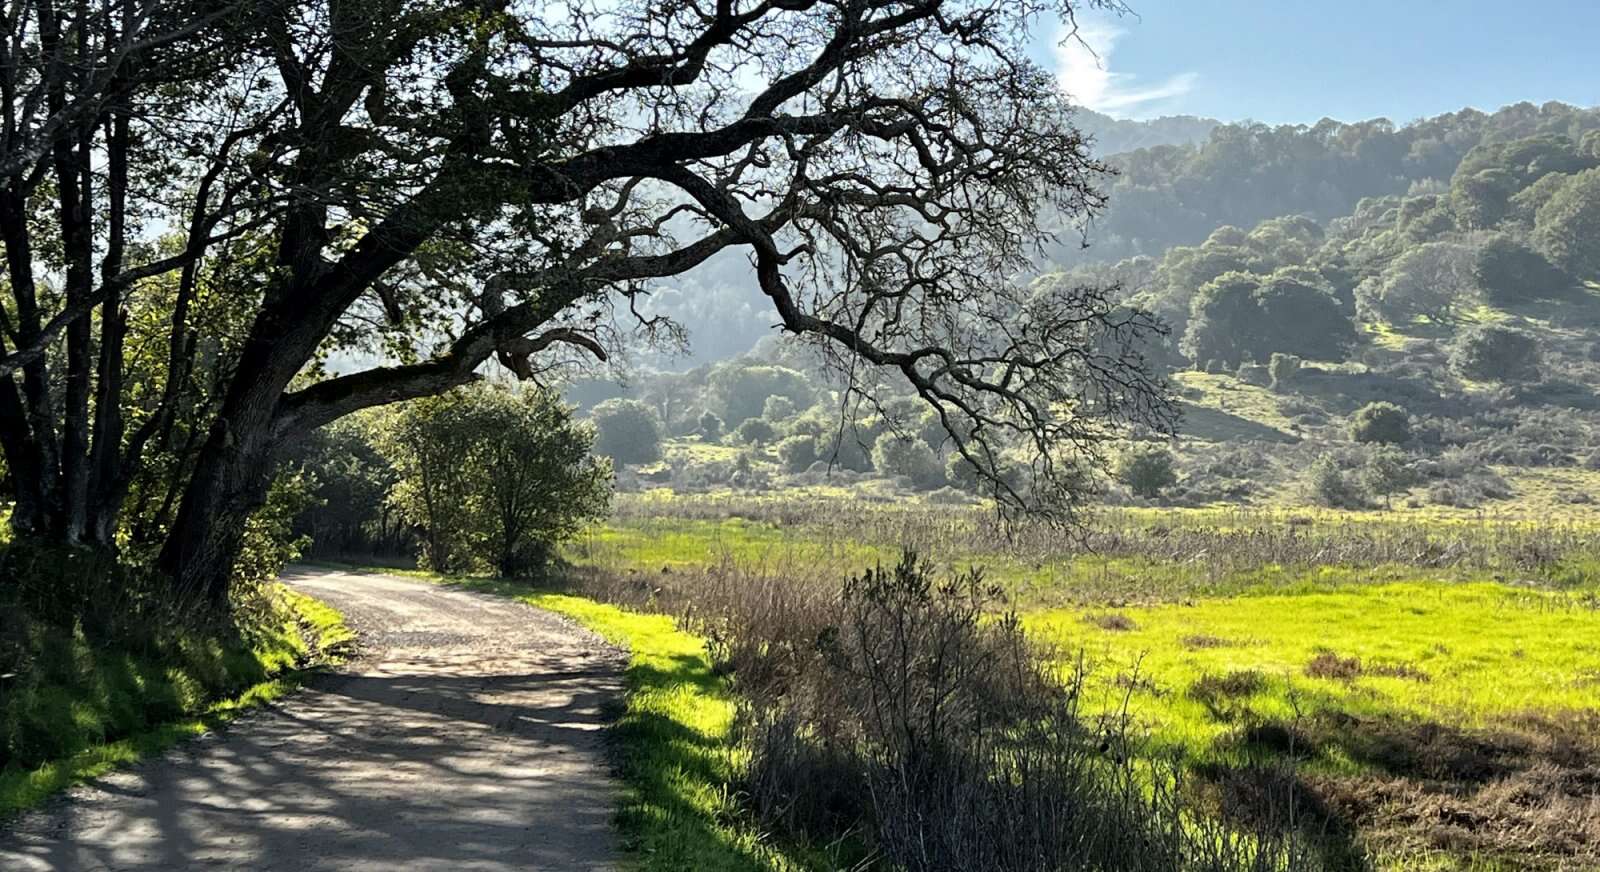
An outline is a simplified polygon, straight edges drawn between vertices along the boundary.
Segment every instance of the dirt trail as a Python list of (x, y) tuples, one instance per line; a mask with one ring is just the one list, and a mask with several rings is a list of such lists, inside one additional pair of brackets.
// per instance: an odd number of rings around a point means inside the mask
[(362, 636), (364, 655), (339, 673), (323, 676), (283, 703), (133, 769), (104, 777), (0, 832), (0, 870), (166, 870), (199, 869), (300, 870), (606, 870), (618, 868), (618, 841), (610, 823), (619, 788), (608, 774), (602, 746), (603, 713), (620, 699), (622, 656), (588, 632), (556, 616), (501, 599), (394, 578), (298, 568), (285, 574), (285, 582), (340, 609)]

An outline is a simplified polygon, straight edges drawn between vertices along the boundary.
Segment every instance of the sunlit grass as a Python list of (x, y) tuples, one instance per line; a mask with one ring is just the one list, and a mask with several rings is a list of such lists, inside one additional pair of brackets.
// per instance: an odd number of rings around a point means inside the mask
[(218, 729), (241, 713), (281, 697), (297, 688), (308, 673), (302, 667), (336, 661), (348, 651), (355, 637), (338, 612), (310, 597), (280, 588), (284, 611), (280, 625), (255, 628), (244, 645), (195, 636), (180, 638), (156, 657), (96, 649), (79, 634), (38, 630), (52, 637), (37, 641), (43, 678), (17, 693), (5, 708), (3, 727), (14, 735), (48, 736), (59, 752), (37, 766), (9, 765), (0, 771), (0, 818), (32, 808), (59, 791), (160, 752), (178, 742)]
[[(1110, 712), (1125, 703), (1157, 745), (1179, 750), (1192, 761), (1240, 762), (1239, 732), (1262, 723), (1290, 723), (1335, 713), (1360, 719), (1395, 718), (1444, 723), (1463, 728), (1494, 728), (1513, 718), (1538, 715), (1559, 719), (1600, 708), (1600, 602), (1591, 596), (1534, 591), (1491, 584), (1410, 583), (1355, 587), (1329, 592), (1202, 600), (1189, 604), (1146, 607), (1048, 610), (1026, 615), (1025, 624), (1036, 637), (1085, 656), (1090, 665), (1091, 704)], [(1318, 749), (1310, 765), (1341, 774), (1361, 773), (1365, 766), (1336, 746)], [(1356, 675), (1317, 678), (1307, 668), (1321, 654), (1360, 661)], [(1201, 681), (1236, 678), (1223, 694), (1196, 691)]]

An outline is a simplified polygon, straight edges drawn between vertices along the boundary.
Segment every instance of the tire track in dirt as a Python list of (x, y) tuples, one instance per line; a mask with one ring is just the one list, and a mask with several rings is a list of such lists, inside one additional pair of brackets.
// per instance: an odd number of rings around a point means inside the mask
[(159, 758), (96, 780), (0, 832), (0, 870), (110, 870), (244, 869), (257, 870), (610, 870), (619, 867), (619, 843), (611, 823), (620, 788), (607, 770), (602, 732), (608, 711), (620, 701), (623, 655), (569, 620), (504, 599), (385, 576), (296, 567), (285, 574), (284, 582), (341, 610), (362, 638), (362, 656), (270, 709), (245, 716), (221, 733), (190, 742)]

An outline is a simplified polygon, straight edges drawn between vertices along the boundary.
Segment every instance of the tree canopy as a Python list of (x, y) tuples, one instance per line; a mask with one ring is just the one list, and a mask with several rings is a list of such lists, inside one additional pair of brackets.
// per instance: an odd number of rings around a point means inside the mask
[[(558, 368), (612, 359), (640, 343), (678, 343), (683, 326), (638, 306), (659, 284), (727, 250), (748, 259), (777, 325), (817, 346), (865, 394), (887, 374), (932, 407), (1006, 509), (1063, 516), (1079, 499), (1073, 478), (1057, 474), (1062, 446), (1085, 452), (1128, 421), (1169, 426), (1174, 410), (1133, 347), (1155, 323), (1076, 286), (1039, 295), (1010, 281), (1035, 249), (1103, 208), (1105, 167), (1093, 159), (1053, 78), (1028, 58), (1028, 22), (1106, 3), (902, 0), (865, 4), (813, 0), (749, 5), (653, 0), (598, 14), (582, 3), (560, 16), (532, 6), (353, 0), (218, 9), (210, 4), (98, 0), (68, 7), (22, 2), (6, 20), (19, 44), (7, 68), (0, 224), (11, 282), (0, 368), (0, 434), (17, 506), (11, 521), (19, 533), (113, 548), (123, 527), (139, 527), (180, 589), (223, 603), (247, 518), (265, 501), (279, 447), (356, 410), (437, 394), (475, 380), (490, 363), (535, 382)], [(169, 512), (140, 526), (124, 510), (154, 457), (169, 490), (142, 503)], [(331, 372), (321, 362), (345, 350), (379, 355), (382, 365)], [(1032, 447), (1029, 476), (1000, 475), (1002, 449)], [(40, 292), (41, 267), (57, 270), (62, 287)], [(1057, 415), (1065, 405), (1095, 414)]]

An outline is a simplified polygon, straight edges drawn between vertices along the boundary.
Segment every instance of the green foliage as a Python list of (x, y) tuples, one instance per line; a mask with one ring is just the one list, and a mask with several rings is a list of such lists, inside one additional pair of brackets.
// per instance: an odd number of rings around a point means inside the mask
[(1517, 178), (1501, 167), (1491, 167), (1469, 175), (1458, 175), (1452, 184), (1450, 199), (1451, 208), (1462, 224), (1468, 228), (1479, 229), (1494, 227), (1510, 212), (1509, 199), (1517, 189)]
[(233, 567), (233, 584), (236, 591), (245, 591), (273, 580), (287, 563), (298, 557), (310, 541), (305, 537), (296, 535), (293, 529), (296, 517), (313, 502), (313, 482), (303, 472), (291, 470), (279, 474), (270, 485), (265, 504), (250, 515), (245, 524), (241, 548)]
[(761, 417), (772, 423), (781, 423), (794, 416), (797, 410), (797, 404), (787, 396), (775, 395), (767, 398), (763, 406)]
[(60, 789), (164, 749), (175, 741), (215, 728), (239, 711), (283, 695), (297, 684), (297, 668), (314, 659), (337, 659), (354, 638), (338, 613), (313, 600), (276, 587), (248, 612), (241, 627), (225, 631), (198, 626), (161, 630), (149, 629), (144, 638), (110, 642), (89, 639), (80, 627), (68, 628), (18, 612), (7, 614), (7, 630), (18, 632), (24, 668), (13, 674), (0, 667), (0, 814), (30, 808)]
[(982, 481), (977, 468), (965, 457), (958, 451), (953, 451), (946, 457), (945, 470), (945, 478), (951, 486), (964, 491), (973, 492), (978, 491)]
[(1192, 301), (1191, 317), (1180, 348), (1192, 360), (1219, 360), (1230, 370), (1244, 362), (1269, 360), (1274, 353), (1292, 352), (1325, 359), (1342, 360), (1356, 340), (1354, 325), (1332, 294), (1332, 288), (1313, 274), (1303, 270), (1282, 270), (1265, 277), (1239, 272), (1228, 273), (1203, 286)]
[(1393, 494), (1403, 491), (1415, 483), (1416, 477), (1404, 452), (1393, 445), (1380, 445), (1370, 450), (1364, 460), (1360, 474), (1361, 481), (1368, 493), (1383, 498), (1386, 508)]
[(1358, 304), (1369, 314), (1397, 324), (1407, 323), (1419, 316), (1440, 322), (1453, 321), (1455, 311), (1468, 301), (1474, 286), (1472, 279), (1473, 251), (1465, 245), (1454, 242), (1431, 242), (1406, 251), (1386, 268), (1382, 274), (1363, 283), (1356, 291)]
[(1542, 375), (1541, 355), (1535, 339), (1524, 331), (1495, 324), (1487, 324), (1474, 327), (1462, 332), (1453, 345), (1450, 358), (1452, 366), (1464, 377), (1479, 381), (1510, 382), (1536, 381)]
[[(1151, 148), (1113, 158), (1120, 174), (1110, 192), (1112, 207), (1097, 225), (1118, 256), (1160, 253), (1175, 246), (1193, 246), (1215, 232), (1217, 244), (1243, 245), (1240, 230), (1281, 215), (1307, 215), (1322, 222), (1355, 212), (1362, 200), (1404, 195), (1412, 184), (1451, 177), (1461, 166), (1463, 180), (1494, 167), (1509, 173), (1508, 195), (1528, 182), (1527, 173), (1561, 171), (1570, 158), (1590, 153), (1570, 143), (1595, 125), (1595, 110), (1553, 103), (1536, 106), (1524, 103), (1485, 113), (1469, 110), (1421, 119), (1399, 128), (1383, 118), (1346, 124), (1327, 120), (1311, 125), (1230, 124), (1217, 127), (1205, 143)], [(1544, 135), (1567, 143), (1536, 145), (1519, 150), (1488, 146)], [(1478, 221), (1491, 216), (1495, 202), (1492, 189), (1486, 202), (1491, 214), (1473, 213)], [(1190, 292), (1221, 274), (1217, 272), (1188, 287)], [(1436, 209), (1425, 220), (1439, 220)]]
[(1324, 454), (1314, 462), (1307, 473), (1306, 485), (1309, 495), (1314, 502), (1327, 507), (1349, 509), (1365, 507), (1365, 501), (1356, 485), (1346, 473), (1336, 458)]
[(383, 418), (376, 442), (398, 477), (389, 499), (419, 533), (422, 564), (442, 571), (455, 571), (469, 561), (471, 529), (468, 515), (460, 508), (472, 489), (468, 482), (473, 472), (464, 462), (478, 437), (466, 404), (446, 396), (419, 399)]
[(1287, 390), (1297, 377), (1302, 365), (1302, 360), (1298, 355), (1276, 352), (1271, 355), (1267, 368), (1268, 382), (1267, 386), (1274, 390)]
[(776, 428), (764, 418), (758, 417), (753, 417), (745, 420), (735, 429), (732, 435), (735, 440), (744, 444), (750, 445), (771, 443), (777, 438), (778, 432)]
[(1399, 445), (1409, 441), (1412, 436), (1410, 416), (1399, 405), (1381, 401), (1368, 404), (1358, 409), (1351, 419), (1350, 436), (1355, 442)]
[(1118, 457), (1114, 466), (1114, 477), (1138, 497), (1152, 498), (1159, 496), (1163, 490), (1177, 483), (1178, 477), (1175, 470), (1172, 452), (1163, 446), (1149, 443), (1141, 443), (1126, 448)]
[(736, 427), (748, 419), (762, 416), (769, 398), (782, 397), (799, 409), (811, 405), (815, 391), (806, 375), (789, 367), (749, 363), (735, 360), (721, 364), (712, 370), (707, 380), (708, 402), (719, 410), (728, 427)]
[(1235, 271), (1225, 274), (1201, 286), (1191, 302), (1190, 320), (1180, 348), (1187, 357), (1195, 361), (1206, 361), (1209, 370), (1212, 361), (1218, 361), (1219, 368), (1233, 368), (1243, 361), (1252, 359), (1253, 333), (1261, 317), (1253, 296), (1260, 286), (1260, 277), (1250, 273)]
[(402, 553), (403, 546), (409, 544), (408, 530), (399, 521), (388, 502), (388, 495), (397, 482), (396, 471), (376, 446), (378, 416), (359, 413), (314, 431), (301, 445), (293, 462), (313, 480), (311, 504), (301, 511), (295, 522), (295, 531), (309, 538), (315, 551), (328, 554), (359, 554)]
[(708, 410), (700, 415), (697, 422), (698, 432), (705, 441), (718, 441), (723, 437), (724, 423), (721, 417)]
[(596, 428), (594, 451), (621, 465), (648, 464), (661, 459), (662, 428), (653, 410), (640, 401), (618, 398), (599, 403), (591, 412), (590, 417)]
[(457, 571), (486, 565), (511, 578), (539, 572), (555, 547), (587, 523), (606, 515), (611, 491), (611, 465), (589, 455), (595, 434), (572, 420), (571, 410), (545, 390), (514, 391), (481, 385), (413, 402), (395, 413), (386, 426), (382, 444), (400, 478), (392, 494), (397, 508), (421, 531), (426, 565), (442, 571)]
[(818, 459), (838, 468), (858, 472), (870, 472), (873, 468), (869, 445), (865, 444), (867, 434), (857, 432), (855, 428), (847, 426), (841, 429), (836, 425), (817, 440), (817, 449)]
[(816, 439), (809, 435), (795, 435), (780, 440), (775, 447), (778, 458), (785, 470), (792, 473), (801, 473), (810, 468), (818, 459)]
[(910, 480), (914, 486), (920, 489), (932, 489), (944, 484), (943, 469), (935, 452), (923, 440), (886, 434), (877, 440), (872, 451), (873, 466), (880, 474), (902, 476)]
[(1471, 267), (1472, 280), (1491, 302), (1502, 305), (1512, 304), (1545, 297), (1564, 289), (1570, 281), (1544, 257), (1512, 236), (1501, 233), (1489, 237), (1475, 251)]
[(1576, 174), (1542, 205), (1536, 214), (1534, 240), (1541, 250), (1558, 268), (1581, 280), (1600, 280), (1600, 167)]

